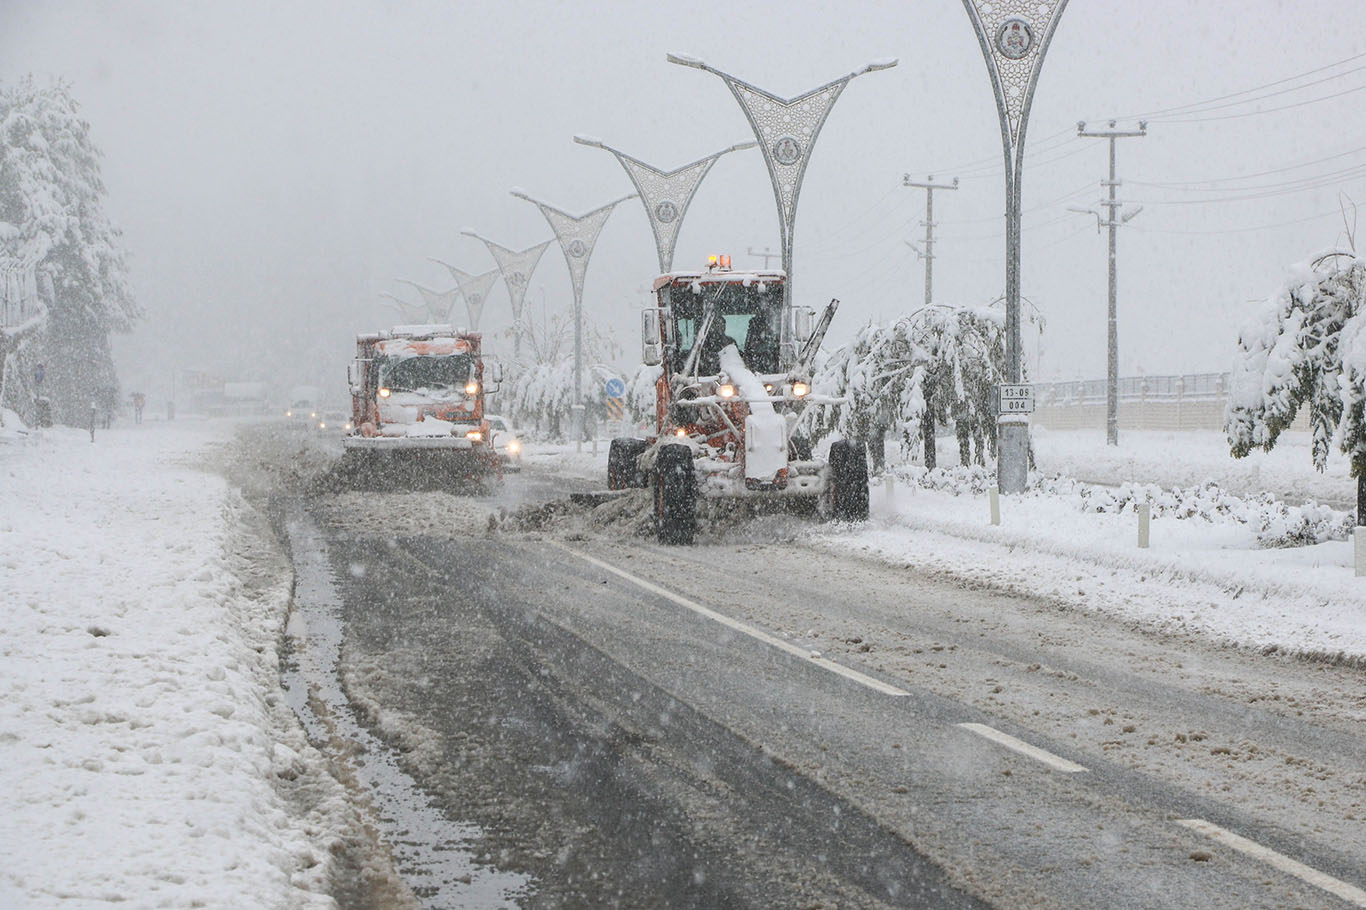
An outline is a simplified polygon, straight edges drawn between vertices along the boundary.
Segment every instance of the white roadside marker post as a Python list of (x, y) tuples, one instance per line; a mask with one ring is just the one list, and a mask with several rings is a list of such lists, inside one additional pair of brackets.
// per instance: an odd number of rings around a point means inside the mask
[(1358, 526), (1353, 531), (1355, 577), (1366, 577), (1366, 527)]
[(1151, 509), (1150, 503), (1141, 503), (1136, 506), (1138, 518), (1138, 548), (1149, 548), (1150, 517)]
[(999, 487), (995, 485), (989, 488), (990, 516), (991, 525), (1000, 525), (1001, 521), (1000, 516), (1000, 494)]
[(884, 476), (884, 481), (887, 499), (889, 503), (894, 500), (895, 492), (895, 477), (889, 470)]

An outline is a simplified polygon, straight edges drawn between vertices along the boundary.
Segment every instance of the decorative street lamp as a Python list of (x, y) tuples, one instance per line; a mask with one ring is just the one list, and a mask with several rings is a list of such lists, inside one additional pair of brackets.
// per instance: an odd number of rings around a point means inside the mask
[(587, 265), (597, 238), (615, 206), (635, 195), (625, 196), (581, 216), (574, 216), (529, 196), (520, 190), (512, 189), (512, 195), (535, 204), (546, 218), (562, 248), (570, 273), (574, 293), (575, 317), (574, 391), (572, 431), (577, 443), (581, 444), (583, 427), (582, 382), (582, 291)]
[[(1010, 382), (1018, 386), (1022, 381), (1020, 296), (1021, 186), (1023, 154), (1028, 116), (1043, 59), (1067, 0), (962, 0), (976, 33), (987, 67), (997, 105), (1005, 164), (1006, 194), (1006, 371)], [(1005, 493), (1023, 492), (1027, 483), (1029, 433), (1027, 413), (1002, 413), (998, 419), (998, 488)]]
[(731, 152), (755, 147), (755, 142), (741, 143), (668, 172), (662, 171), (605, 144), (601, 140), (584, 136), (574, 136), (575, 143), (604, 149), (612, 153), (627, 172), (643, 203), (654, 234), (661, 272), (671, 271), (676, 242), (683, 218), (700, 183), (719, 157)]
[[(874, 61), (863, 68), (791, 99), (785, 99), (746, 83), (693, 57), (669, 54), (667, 61), (713, 73), (724, 80), (749, 120), (768, 167), (777, 203), (781, 232), (782, 267), (789, 277), (784, 286), (786, 303), (792, 303), (792, 258), (793, 236), (798, 196), (812, 146), (834, 103), (850, 80), (865, 73), (896, 66), (896, 59)], [(781, 342), (790, 343), (788, 323), (784, 320)]]
[(463, 234), (483, 241), (496, 261), (510, 298), (514, 322), (514, 358), (520, 361), (521, 340), (523, 332), (522, 315), (525, 295), (533, 272), (550, 240), (518, 252), (513, 251), (481, 236), (471, 230), (463, 230)]
[(433, 323), (440, 323), (448, 321), (456, 298), (461, 293), (458, 286), (442, 292), (436, 291), (406, 279), (395, 279), (416, 289), (423, 300), (427, 310), (429, 318)]
[(461, 294), (465, 298), (470, 330), (477, 331), (482, 311), (489, 292), (499, 276), (499, 271), (495, 269), (477, 276), (466, 272), (439, 260), (433, 260), (446, 267), (456, 281)]
[(424, 306), (412, 304), (388, 292), (380, 292), (380, 296), (392, 302), (383, 304), (398, 311), (401, 324), (414, 325), (423, 323), (424, 318), (429, 316)]

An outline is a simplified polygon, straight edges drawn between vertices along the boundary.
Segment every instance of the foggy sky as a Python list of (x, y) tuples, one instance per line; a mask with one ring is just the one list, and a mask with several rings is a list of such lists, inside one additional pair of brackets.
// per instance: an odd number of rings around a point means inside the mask
[[(557, 2), (6, 2), (0, 5), (0, 82), (30, 73), (67, 79), (102, 151), (110, 217), (123, 229), (136, 293), (148, 316), (116, 349), (125, 383), (162, 396), (175, 368), (213, 369), (225, 378), (326, 383), (331, 399), (344, 400), (344, 368), (355, 332), (395, 323), (379, 293), (417, 299), (396, 277), (444, 290), (454, 282), (429, 256), (481, 273), (495, 264), (467, 227), (516, 250), (552, 237), (539, 210), (507, 192), (514, 187), (577, 214), (633, 191), (613, 155), (571, 142), (584, 133), (667, 170), (753, 137), (740, 109), (719, 77), (664, 62), (668, 52), (692, 55), (783, 97), (795, 96), (880, 58), (899, 57), (899, 67), (855, 78), (840, 97), (814, 147), (797, 212), (794, 275), (799, 303), (844, 302), (827, 344), (842, 342), (867, 319), (889, 320), (921, 305), (924, 266), (905, 242), (923, 236), (924, 191), (902, 188), (902, 174), (962, 179), (959, 191), (936, 193), (935, 302), (983, 306), (1003, 293), (1004, 189), (996, 112), (982, 55), (960, 0), (864, 3), (841, 8), (815, 3), (564, 4)], [(1207, 112), (1198, 123), (1150, 122), (1148, 136), (1119, 142), (1120, 196), (1145, 208), (1119, 235), (1120, 374), (1226, 370), (1239, 321), (1279, 285), (1287, 265), (1344, 240), (1338, 192), (1366, 203), (1366, 79), (1365, 58), (1322, 72), (1323, 84), (1261, 102), (1285, 110), (1246, 117), (1247, 105)], [(1237, 93), (1366, 53), (1366, 31), (1350, 22), (1356, 3), (1251, 1), (1244, 4), (1070, 0), (1047, 56), (1027, 129), (1022, 292), (1046, 319), (1046, 334), (1024, 344), (1038, 379), (1104, 376), (1106, 247), (1093, 218), (1065, 210), (1096, 204), (1108, 162), (1105, 141), (1075, 139), (1076, 122), (1162, 110)], [(681, 231), (674, 268), (700, 266), (709, 252), (730, 252), (738, 265), (761, 265), (746, 249), (778, 249), (776, 206), (760, 152), (752, 149), (723, 157), (700, 188)], [(591, 319), (616, 328), (626, 370), (638, 363), (637, 310), (658, 264), (643, 207), (633, 199), (612, 213), (588, 267), (584, 305)], [(572, 300), (565, 259), (552, 244), (530, 282), (528, 316)], [(1345, 170), (1331, 185), (1232, 203), (1209, 203), (1233, 186), (1265, 186)], [(491, 297), (480, 327), (493, 335), (511, 321), (502, 284)], [(1189, 184), (1274, 171), (1241, 184)], [(1293, 172), (1279, 169), (1349, 153)]]

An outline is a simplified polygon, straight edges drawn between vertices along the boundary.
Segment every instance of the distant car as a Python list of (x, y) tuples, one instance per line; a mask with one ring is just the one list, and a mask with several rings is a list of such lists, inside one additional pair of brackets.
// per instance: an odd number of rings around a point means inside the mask
[(300, 399), (294, 401), (290, 406), (286, 408), (284, 416), (290, 419), (314, 424), (319, 418), (319, 412), (315, 403), (307, 399)]
[(327, 410), (320, 413), (315, 422), (316, 429), (321, 432), (345, 433), (351, 431), (350, 416), (339, 410)]
[(520, 466), (522, 451), (522, 442), (517, 432), (505, 418), (499, 415), (486, 415), (491, 431), (494, 448), (506, 466)]

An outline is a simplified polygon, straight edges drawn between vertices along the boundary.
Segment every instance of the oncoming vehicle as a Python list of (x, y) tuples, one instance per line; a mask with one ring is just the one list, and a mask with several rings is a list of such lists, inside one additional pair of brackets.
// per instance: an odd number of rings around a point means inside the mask
[(503, 462), (505, 470), (515, 470), (520, 466), (522, 451), (522, 442), (517, 432), (502, 415), (486, 415), (492, 435), (493, 445)]
[(349, 371), (352, 397), (352, 429), (343, 440), (345, 457), (364, 474), (397, 476), (400, 481), (415, 477), (414, 468), (431, 469), (438, 479), (493, 479), (501, 477), (501, 460), (493, 447), (491, 429), (484, 413), (486, 371), (495, 388), (502, 376), (495, 363), (487, 371), (481, 352), (481, 335), (444, 325), (399, 326), (389, 331), (357, 335), (357, 356)]
[(822, 515), (842, 520), (862, 520), (868, 516), (868, 480), (866, 452), (851, 439), (834, 442), (826, 459), (813, 457), (811, 444), (796, 431), (802, 410), (816, 400), (811, 391), (811, 364), (839, 303), (832, 299), (813, 330), (810, 311), (786, 304), (783, 271), (731, 271), (728, 257), (712, 257), (707, 270), (671, 272), (655, 279), (656, 306), (643, 312), (643, 359), (646, 364), (663, 366), (656, 388), (656, 434), (650, 438), (615, 438), (608, 452), (609, 488), (648, 487), (652, 489), (656, 532), (661, 543), (691, 543), (696, 531), (696, 504), (699, 498), (789, 500), (815, 506)]

